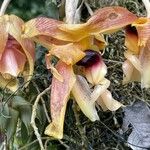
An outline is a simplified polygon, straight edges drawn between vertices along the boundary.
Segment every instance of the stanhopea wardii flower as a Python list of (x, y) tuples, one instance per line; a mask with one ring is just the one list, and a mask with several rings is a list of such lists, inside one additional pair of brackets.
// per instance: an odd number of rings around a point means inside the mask
[(34, 63), (34, 43), (30, 40), (21, 38), (22, 25), (24, 24), (23, 20), (18, 17), (14, 15), (4, 15), (0, 17), (0, 86), (4, 88), (5, 87), (11, 90), (11, 91), (15, 91), (18, 87), (18, 82), (17, 77), (22, 75), (26, 83), (28, 81), (31, 79), (33, 73)]
[(126, 83), (130, 82), (131, 81), (140, 81), (143, 88), (149, 88), (150, 86), (150, 19), (145, 17), (140, 17), (142, 18), (138, 18), (135, 22), (133, 22), (132, 26), (128, 26), (125, 31), (126, 33), (125, 42), (126, 48), (127, 46), (127, 50), (125, 53), (125, 57), (128, 59), (123, 63), (124, 78), (123, 82)]
[[(138, 18), (126, 9), (121, 7), (107, 7), (98, 10), (88, 19), (86, 23), (80, 24), (66, 24), (63, 22), (48, 18), (44, 17), (40, 17), (33, 19), (29, 21), (24, 25), (22, 37), (26, 38), (30, 38), (36, 42), (37, 42), (49, 49), (49, 53), (46, 56), (47, 68), (51, 69), (53, 76), (52, 80), (51, 97), (50, 104), (52, 121), (45, 131), (45, 134), (52, 136), (56, 138), (63, 138), (63, 129), (65, 113), (68, 100), (71, 92), (74, 97), (74, 99), (78, 104), (84, 114), (92, 121), (98, 120), (99, 118), (95, 107), (95, 103), (98, 103), (105, 110), (109, 109), (113, 111), (117, 109), (122, 106), (121, 104), (112, 98), (111, 93), (107, 89), (110, 83), (110, 81), (105, 78), (107, 72), (107, 68), (103, 61), (99, 51), (103, 49), (106, 45), (105, 41), (102, 34), (106, 34), (111, 33), (120, 29), (130, 24)], [(59, 60), (55, 67), (51, 63), (52, 56), (56, 56)]]

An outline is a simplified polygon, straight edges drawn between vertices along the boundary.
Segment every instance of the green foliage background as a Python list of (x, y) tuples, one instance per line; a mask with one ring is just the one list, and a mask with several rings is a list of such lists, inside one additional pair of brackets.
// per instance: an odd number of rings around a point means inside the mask
[(20, 17), (24, 20), (25, 20), (25, 21), (35, 17), (42, 14), (44, 12), (45, 0), (13, 0), (11, 1), (6, 13), (10, 14), (14, 14)]

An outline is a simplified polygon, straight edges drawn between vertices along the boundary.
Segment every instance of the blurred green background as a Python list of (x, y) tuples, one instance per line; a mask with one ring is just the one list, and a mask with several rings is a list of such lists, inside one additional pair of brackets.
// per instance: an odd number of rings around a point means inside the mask
[[(25, 20), (28, 20), (32, 18), (41, 14), (42, 14), (42, 13), (44, 9), (45, 4), (45, 0), (11, 0), (11, 1), (6, 11), (6, 13), (10, 14), (14, 14), (20, 17)], [(2, 0), (1, 0), (1, 4), (2, 2)]]
[[(42, 16), (44, 15), (54, 18), (58, 19), (58, 9), (56, 0), (11, 0), (11, 1), (6, 11), (6, 13), (10, 14), (14, 14), (20, 17), (24, 20), (26, 21), (38, 16)], [(3, 0), (1, 0), (0, 2), (0, 6), (2, 4)]]

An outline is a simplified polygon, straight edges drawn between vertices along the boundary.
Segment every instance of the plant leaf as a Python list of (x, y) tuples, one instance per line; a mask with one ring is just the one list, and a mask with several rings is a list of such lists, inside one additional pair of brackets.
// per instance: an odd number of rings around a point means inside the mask
[(44, 110), (42, 106), (40, 105), (38, 105), (37, 110), (37, 119), (39, 120), (40, 124), (44, 124), (42, 123), (46, 121)]
[(30, 129), (31, 125), (30, 127), (31, 115), (31, 104), (23, 98), (19, 96), (15, 96), (12, 102), (12, 107), (18, 110), (19, 112), (20, 118), (21, 120), (25, 125), (27, 129), (29, 135)]
[(9, 108), (10, 116), (9, 120), (8, 118), (9, 123), (7, 124), (5, 128), (6, 128), (6, 133), (8, 142), (11, 138), (12, 138), (16, 131), (17, 125), (19, 114), (19, 112), (11, 108)]
[(20, 107), (21, 106), (27, 106), (32, 105), (22, 97), (20, 96), (14, 96), (14, 99), (12, 101), (12, 107), (15, 108), (15, 109)]
[(28, 135), (28, 133), (27, 129), (24, 123), (22, 121), (21, 126), (21, 140), (23, 144), (27, 143), (27, 142), (29, 138), (30, 137), (26, 135)]
[(0, 108), (1, 113), (0, 116), (0, 131), (4, 132), (7, 124), (8, 123), (9, 113), (9, 109), (7, 104), (3, 106), (1, 103)]

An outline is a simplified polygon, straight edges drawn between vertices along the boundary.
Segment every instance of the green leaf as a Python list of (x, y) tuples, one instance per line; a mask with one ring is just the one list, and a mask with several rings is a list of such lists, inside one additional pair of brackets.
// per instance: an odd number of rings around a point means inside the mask
[(5, 132), (6, 126), (8, 122), (8, 118), (10, 118), (9, 113), (9, 109), (7, 104), (4, 105), (4, 107), (1, 103), (0, 108), (0, 130), (3, 132)]
[(21, 126), (21, 136), (22, 144), (26, 144), (29, 138), (29, 137), (28, 135), (27, 137), (28, 133), (27, 129), (24, 123), (22, 121)]
[(40, 122), (38, 123), (37, 124), (38, 128), (41, 134), (42, 132), (45, 128), (46, 118), (45, 113), (43, 107), (44, 106), (38, 105), (37, 112), (37, 119), (39, 120), (36, 120)]
[(12, 101), (12, 107), (15, 108), (15, 109), (20, 107), (21, 106), (27, 106), (25, 105), (30, 106), (32, 105), (22, 97), (20, 96), (14, 96), (13, 100)]
[(48, 17), (56, 19), (59, 19), (59, 10), (58, 9), (56, 0), (46, 0), (45, 5), (45, 13)]
[(31, 110), (31, 106), (21, 106), (19, 107), (20, 117), (21, 121), (24, 123), (27, 129), (28, 133), (30, 133), (31, 129), (31, 124), (30, 126), (31, 119), (31, 115), (32, 111)]
[(16, 131), (17, 125), (19, 114), (19, 112), (11, 108), (9, 108), (10, 118), (8, 118), (8, 122), (6, 126), (6, 130), (7, 140), (9, 141), (14, 135)]
[(41, 125), (45, 119), (43, 118), (45, 118), (45, 114), (42, 106), (40, 105), (38, 105), (37, 110), (37, 118), (39, 121)]
[(31, 104), (22, 97), (18, 96), (15, 96), (12, 102), (12, 107), (18, 110), (19, 112), (19, 116), (21, 120), (25, 125), (27, 129), (28, 133), (30, 133), (31, 125), (30, 127), (31, 116), (32, 111), (31, 113), (31, 111), (32, 107), (31, 109)]

